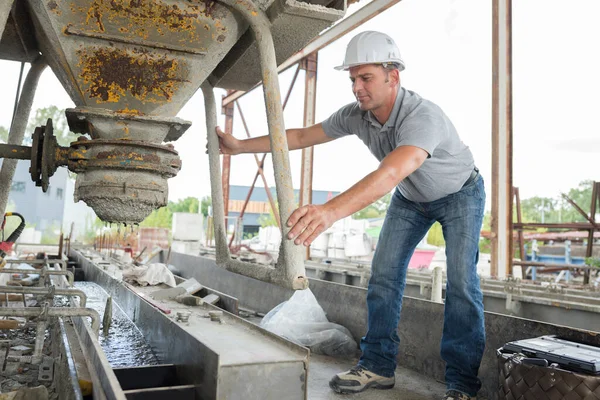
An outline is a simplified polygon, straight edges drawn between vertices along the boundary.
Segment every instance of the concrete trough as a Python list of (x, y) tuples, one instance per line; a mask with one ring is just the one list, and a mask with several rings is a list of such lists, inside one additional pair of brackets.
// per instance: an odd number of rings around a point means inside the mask
[[(121, 281), (116, 267), (98, 266), (76, 250), (72, 250), (71, 254), (83, 269), (87, 280), (100, 285), (113, 299), (137, 326), (161, 363), (176, 365), (177, 373), (183, 385), (196, 385), (196, 399), (243, 399), (248, 400), (257, 399), (290, 400), (307, 398), (307, 381), (309, 353), (307, 349), (276, 336), (224, 310), (220, 323), (205, 317), (211, 312), (219, 309), (206, 303), (198, 307), (185, 306), (173, 300), (160, 301), (160, 308), (171, 312), (167, 315), (152, 304), (151, 294), (157, 287), (134, 287)], [(187, 322), (177, 322), (177, 313), (190, 313)]]
[[(399, 365), (440, 381), (444, 380), (445, 365), (439, 354), (439, 345), (441, 340), (444, 311), (444, 305), (420, 299), (405, 296), (399, 330), (402, 343), (398, 357)], [(487, 336), (486, 348), (480, 370), (480, 375), (483, 385), (478, 397), (493, 400), (498, 399), (499, 375), (496, 356), (496, 350), (510, 341), (552, 334), (567, 339), (600, 346), (600, 333), (494, 313), (486, 311), (485, 315)], [(172, 252), (170, 262), (187, 278), (193, 277), (216, 290), (227, 293), (239, 299), (242, 306), (264, 313), (290, 297), (294, 291), (229, 272), (218, 267), (211, 258), (186, 255)], [(311, 279), (310, 288), (325, 311), (330, 321), (344, 326), (350, 330), (357, 341), (366, 333), (367, 312), (366, 307), (366, 288), (357, 287)]]

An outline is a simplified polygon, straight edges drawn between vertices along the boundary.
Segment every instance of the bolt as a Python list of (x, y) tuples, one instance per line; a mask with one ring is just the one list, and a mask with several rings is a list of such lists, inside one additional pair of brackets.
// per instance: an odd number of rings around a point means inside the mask
[(221, 311), (210, 311), (209, 314), (211, 321), (220, 322), (221, 322), (221, 318), (223, 314), (223, 312)]
[(191, 312), (187, 311), (179, 311), (181, 312), (177, 312), (177, 320), (181, 322), (188, 322)]

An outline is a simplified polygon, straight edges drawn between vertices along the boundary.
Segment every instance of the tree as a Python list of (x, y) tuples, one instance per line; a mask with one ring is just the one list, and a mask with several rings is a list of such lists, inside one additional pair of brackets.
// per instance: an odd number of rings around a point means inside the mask
[(209, 207), (213, 206), (212, 205), (212, 201), (210, 196), (206, 196), (201, 199), (200, 209), (201, 207), (201, 212), (205, 218), (208, 216)]
[[(277, 226), (277, 223), (272, 209), (270, 207), (269, 210), (269, 214), (261, 214), (258, 219), (258, 224), (259, 222), (260, 226), (264, 228), (270, 226)], [(279, 205), (277, 202), (275, 206), (277, 210), (279, 209)]]
[[(589, 214), (589, 212), (591, 205), (593, 182), (592, 180), (584, 180), (579, 183), (578, 187), (570, 189), (567, 195), (572, 200), (584, 211)], [(586, 222), (587, 220), (572, 206), (568, 202), (564, 201), (563, 204), (563, 208), (561, 217), (562, 221), (577, 222)]]
[[(539, 197), (537, 196), (532, 198), (521, 200), (521, 210), (523, 222), (534, 222), (538, 223), (543, 222), (547, 223), (552, 222), (558, 222), (558, 213), (557, 211), (558, 201), (555, 199), (544, 197)], [(514, 219), (516, 222), (516, 207), (514, 207)]]
[(27, 132), (24, 139), (24, 143), (31, 145), (31, 137), (36, 127), (46, 125), (48, 119), (52, 119), (53, 130), (59, 145), (64, 146), (69, 146), (71, 142), (76, 141), (79, 135), (74, 133), (69, 130), (64, 110), (63, 110), (53, 105), (51, 106), (37, 109), (34, 116), (30, 120), (27, 127)]
[(369, 219), (381, 217), (385, 215), (389, 206), (391, 199), (391, 193), (388, 193), (374, 203), (355, 213), (351, 216), (355, 219)]
[(177, 212), (194, 213), (198, 213), (200, 204), (197, 198), (193, 197), (189, 197), (175, 202), (168, 202), (167, 206), (155, 210), (139, 225), (145, 227), (154, 227), (171, 228), (172, 224), (173, 213)]
[(188, 197), (184, 199), (177, 202), (177, 203), (173, 202), (169, 202), (167, 207), (169, 208), (172, 213), (178, 212), (193, 213), (198, 213), (199, 207), (199, 202), (197, 198), (193, 197)]
[(5, 143), (9, 142), (8, 141), (9, 132), (8, 131), (4, 126), (0, 126), (0, 142)]

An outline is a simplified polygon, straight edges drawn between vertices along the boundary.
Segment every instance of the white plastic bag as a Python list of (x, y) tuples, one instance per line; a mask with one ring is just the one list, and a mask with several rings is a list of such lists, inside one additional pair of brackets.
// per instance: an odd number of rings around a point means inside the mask
[(165, 264), (157, 263), (153, 263), (153, 264), (137, 266), (132, 264), (127, 268), (123, 270), (123, 277), (126, 281), (135, 282), (142, 286), (152, 285), (157, 285), (161, 283), (164, 283), (171, 287), (176, 287), (176, 282), (173, 273), (169, 270)]
[(357, 345), (348, 329), (340, 325), (329, 322), (323, 310), (310, 289), (296, 291), (289, 300), (276, 306), (262, 319), (260, 326), (274, 333), (311, 349), (312, 353), (343, 357), (354, 357), (357, 352)]

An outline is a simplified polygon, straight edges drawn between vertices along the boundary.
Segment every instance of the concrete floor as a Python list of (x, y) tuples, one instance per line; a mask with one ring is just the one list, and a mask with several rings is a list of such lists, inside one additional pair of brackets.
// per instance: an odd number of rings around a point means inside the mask
[(346, 360), (325, 356), (312, 354), (310, 359), (309, 376), (308, 399), (313, 400), (345, 399), (360, 400), (396, 400), (400, 399), (405, 400), (440, 400), (443, 396), (445, 392), (445, 385), (437, 381), (407, 369), (401, 368), (396, 369), (396, 384), (394, 388), (390, 390), (380, 390), (370, 389), (362, 393), (345, 395), (337, 394), (330, 389), (328, 383), (332, 376), (339, 372), (347, 370), (352, 366), (356, 364), (356, 360)]

